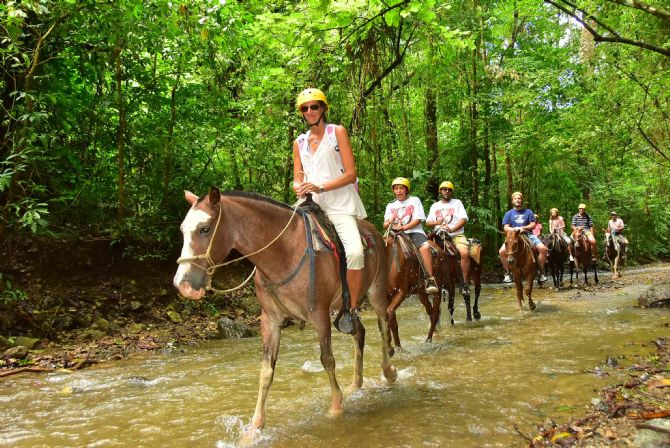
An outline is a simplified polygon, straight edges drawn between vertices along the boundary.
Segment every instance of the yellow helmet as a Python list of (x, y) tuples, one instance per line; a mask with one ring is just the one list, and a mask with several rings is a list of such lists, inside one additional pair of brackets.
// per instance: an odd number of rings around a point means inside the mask
[(392, 188), (396, 185), (401, 185), (405, 186), (408, 190), (408, 192), (410, 191), (411, 187), (410, 181), (406, 178), (402, 177), (396, 177), (392, 182), (391, 186)]
[(578, 206), (578, 209), (586, 209), (586, 205), (584, 203), (580, 203)]
[(438, 192), (442, 189), (444, 188), (448, 188), (452, 190), (456, 189), (455, 188), (453, 184), (449, 181), (444, 181), (439, 185)]
[(327, 100), (325, 94), (321, 90), (314, 88), (307, 88), (300, 93), (297, 98), (296, 103), (296, 108), (299, 109), (305, 103), (311, 101), (322, 101), (327, 107), (328, 105)]
[(511, 195), (512, 200), (513, 198), (514, 200), (514, 197), (518, 195), (519, 197), (520, 195), (522, 199), (523, 198), (523, 194), (521, 192), (517, 191), (515, 192)]

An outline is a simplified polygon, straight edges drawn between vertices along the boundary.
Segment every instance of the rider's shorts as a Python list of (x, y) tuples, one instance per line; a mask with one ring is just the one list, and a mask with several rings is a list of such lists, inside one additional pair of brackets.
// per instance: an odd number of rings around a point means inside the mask
[(420, 232), (408, 232), (407, 235), (412, 241), (414, 243), (415, 247), (419, 248), (420, 247), (427, 242), (427, 238), (426, 235)]
[(467, 238), (464, 233), (460, 233), (451, 237), (452, 240), (454, 244), (458, 247), (469, 247), (469, 243)]
[(531, 233), (527, 233), (526, 235), (529, 239), (532, 242), (533, 246), (538, 246), (536, 245), (542, 244), (542, 241), (535, 235)]

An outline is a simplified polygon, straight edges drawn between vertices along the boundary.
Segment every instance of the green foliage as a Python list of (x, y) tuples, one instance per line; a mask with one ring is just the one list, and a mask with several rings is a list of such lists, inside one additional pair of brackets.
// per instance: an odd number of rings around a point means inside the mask
[(0, 302), (6, 305), (10, 305), (16, 302), (22, 301), (27, 299), (27, 294), (22, 290), (18, 288), (14, 287), (13, 280), (11, 276), (4, 274), (0, 271)]
[[(595, 46), (575, 23), (558, 16), (554, 8), (534, 2), (448, 2), (401, 0), (226, 2), (217, 0), (92, 2), (45, 1), (0, 3), (0, 59), (7, 75), (0, 79), (0, 218), (5, 229), (35, 233), (69, 231), (108, 236), (123, 244), (127, 255), (142, 259), (167, 257), (179, 236), (178, 225), (185, 212), (184, 189), (203, 195), (211, 186), (257, 191), (288, 202), (295, 200), (288, 186), (292, 175), (291, 141), (306, 129), (294, 107), (295, 94), (307, 86), (323, 87), (330, 101), (329, 121), (346, 125), (354, 147), (362, 196), (372, 222), (380, 223), (384, 205), (391, 199), (388, 182), (399, 174), (412, 178), (415, 193), (430, 205), (436, 179), (452, 180), (471, 217), (468, 235), (494, 241), (512, 190), (523, 190), (530, 206), (545, 219), (550, 208), (557, 206), (568, 220), (579, 202), (586, 201), (600, 229), (604, 226), (609, 209), (616, 208), (628, 226), (632, 255), (646, 259), (669, 256), (668, 175), (669, 120), (667, 58), (638, 48), (604, 44)], [(668, 35), (658, 21), (610, 4), (603, 16), (621, 31), (637, 30), (645, 36)], [(435, 123), (427, 115), (428, 98), (434, 99)]]

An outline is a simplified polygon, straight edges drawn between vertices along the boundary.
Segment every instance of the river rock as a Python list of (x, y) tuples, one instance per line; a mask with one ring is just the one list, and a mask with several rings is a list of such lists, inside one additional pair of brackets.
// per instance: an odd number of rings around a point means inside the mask
[(224, 339), (236, 339), (254, 337), (258, 334), (256, 330), (243, 323), (234, 321), (225, 317), (223, 317), (218, 320), (218, 337)]
[(26, 358), (29, 352), (28, 348), (24, 346), (16, 346), (10, 348), (3, 352), (2, 358), (7, 359), (13, 358), (16, 359), (22, 359)]
[(12, 346), (11, 342), (6, 338), (2, 336), (0, 336), (0, 350), (4, 350)]
[(640, 429), (634, 440), (635, 446), (647, 448), (666, 448), (670, 446), (670, 438), (668, 434), (670, 430), (670, 420), (666, 419), (662, 419), (653, 419), (646, 422), (646, 425), (651, 427), (658, 428), (658, 431), (651, 429)]
[(95, 329), (108, 333), (110, 329), (110, 322), (107, 320), (101, 317), (100, 317), (96, 319), (94, 323), (90, 328)]
[(638, 304), (643, 307), (666, 307), (670, 306), (670, 283), (663, 283), (659, 284), (653, 285), (638, 297)]
[(20, 336), (15, 339), (14, 345), (17, 346), (23, 346), (27, 348), (28, 350), (32, 350), (39, 341), (39, 338), (33, 338), (22, 336)]

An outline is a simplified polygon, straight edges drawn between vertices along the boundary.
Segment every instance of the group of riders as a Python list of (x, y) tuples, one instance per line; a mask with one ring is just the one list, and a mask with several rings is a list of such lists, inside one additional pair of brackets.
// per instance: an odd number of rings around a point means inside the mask
[[(307, 88), (298, 95), (296, 107), (309, 129), (295, 140), (293, 145), (294, 175), (293, 187), (298, 197), (310, 194), (331, 220), (343, 245), (347, 264), (346, 279), (351, 297), (350, 309), (355, 313), (362, 294), (362, 275), (364, 251), (356, 221), (368, 217), (358, 193), (356, 166), (351, 144), (345, 127), (327, 123), (328, 102), (324, 93), (319, 89)], [(408, 178), (398, 177), (391, 184), (395, 199), (386, 206), (383, 225), (387, 231), (404, 232), (418, 249), (419, 258), (426, 274), (426, 293), (434, 293), (438, 290), (433, 274), (432, 256), (422, 222), (433, 229), (436, 237), (452, 240), (459, 255), (464, 288), (468, 286), (470, 269), (469, 240), (465, 237), (464, 230), (468, 217), (462, 202), (454, 197), (454, 183), (443, 181), (438, 188), (440, 199), (431, 206), (427, 217), (419, 198), (410, 195), (411, 187)], [(523, 205), (523, 193), (515, 192), (512, 196), (513, 207), (504, 216), (502, 223), (505, 230), (523, 232), (530, 240), (537, 254), (541, 282), (547, 281), (544, 268), (547, 256), (547, 248), (533, 231), (537, 224), (537, 215)], [(587, 236), (595, 259), (597, 252), (592, 218), (587, 214), (585, 204), (580, 204), (571, 222), (573, 239), (582, 232)], [(570, 260), (574, 260), (573, 241), (566, 233), (564, 220), (554, 207), (549, 221), (550, 232), (559, 234), (570, 248)], [(608, 226), (610, 235), (622, 238), (623, 222), (613, 211)], [(510, 269), (503, 244), (498, 253), (506, 273), (503, 282), (511, 282)]]

